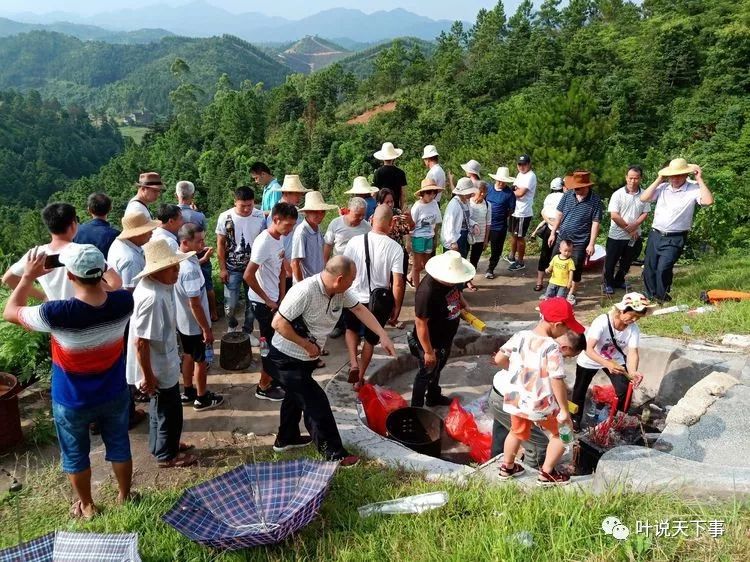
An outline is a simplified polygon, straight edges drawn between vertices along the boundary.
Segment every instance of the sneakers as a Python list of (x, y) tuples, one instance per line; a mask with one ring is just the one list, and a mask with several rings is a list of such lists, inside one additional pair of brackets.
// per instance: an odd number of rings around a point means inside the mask
[(256, 386), (255, 397), (259, 399), (267, 400), (271, 401), (278, 402), (283, 400), (285, 396), (285, 392), (282, 388), (272, 385), (265, 389), (261, 389), (259, 385)]
[(541, 486), (548, 487), (558, 485), (567, 485), (570, 480), (570, 476), (559, 472), (556, 470), (552, 470), (549, 474), (540, 468), (537, 484)]
[(517, 463), (514, 463), (512, 467), (508, 467), (503, 463), (500, 468), (499, 475), (500, 480), (508, 480), (514, 477), (522, 475), (525, 471), (524, 467)]
[(312, 442), (312, 438), (309, 436), (300, 436), (295, 439), (286, 443), (282, 443), (277, 437), (273, 445), (273, 451), (278, 453), (293, 449), (298, 448), (304, 447), (308, 445)]
[(181, 403), (184, 405), (188, 405), (196, 401), (197, 397), (197, 392), (195, 386), (185, 387), (181, 395)]
[(508, 270), (511, 271), (519, 271), (525, 269), (526, 267), (524, 262), (514, 262), (509, 266)]
[(495, 277), (495, 275), (493, 271), (487, 271), (485, 275), (485, 278), (488, 279), (494, 279)]
[(426, 398), (426, 404), (428, 407), (443, 406), (449, 406), (452, 402), (453, 399), (442, 394), (438, 396), (433, 398)]
[(224, 401), (224, 397), (221, 395), (209, 391), (202, 397), (196, 397), (192, 407), (196, 411), (203, 411), (213, 409), (222, 405)]
[(577, 301), (574, 293), (568, 293), (566, 299), (571, 305), (575, 305)]
[(514, 255), (508, 254), (507, 256), (503, 256), (503, 259), (510, 264), (514, 264), (516, 260)]
[(330, 461), (339, 462), (340, 467), (348, 468), (356, 465), (360, 462), (360, 458), (358, 456), (349, 454), (345, 449), (331, 456), (326, 460)]
[(608, 296), (610, 296), (614, 294), (614, 292), (615, 292), (613, 287), (608, 285), (604, 285), (603, 288), (603, 293)]

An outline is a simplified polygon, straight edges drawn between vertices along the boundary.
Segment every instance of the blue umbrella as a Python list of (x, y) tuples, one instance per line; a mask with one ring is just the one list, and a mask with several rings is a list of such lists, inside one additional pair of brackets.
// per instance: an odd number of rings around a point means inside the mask
[(0, 551), (0, 562), (136, 562), (141, 562), (138, 552), (137, 534), (108, 534), (64, 532), (57, 531), (10, 548)]
[(278, 543), (309, 523), (314, 518), (320, 507), (338, 463), (301, 459), (283, 462), (246, 464), (186, 491), (170, 511), (163, 516), (164, 521), (192, 540), (214, 548), (231, 550)]

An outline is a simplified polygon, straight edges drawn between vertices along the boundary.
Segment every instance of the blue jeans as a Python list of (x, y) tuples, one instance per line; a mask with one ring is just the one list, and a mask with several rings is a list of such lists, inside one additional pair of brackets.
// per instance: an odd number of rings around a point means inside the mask
[(251, 333), (253, 329), (254, 315), (247, 296), (249, 288), (243, 279), (243, 271), (228, 271), (229, 278), (224, 287), (225, 311), (227, 318), (228, 328), (233, 329), (237, 327), (238, 322), (235, 316), (239, 302), (241, 293), (244, 294), (245, 304), (245, 316), (242, 330), (247, 333)]
[(128, 433), (129, 419), (130, 393), (127, 388), (116, 397), (101, 404), (85, 408), (73, 409), (53, 401), (53, 416), (61, 452), (63, 472), (73, 474), (84, 471), (90, 467), (90, 440), (89, 427), (93, 422), (98, 424), (106, 451), (105, 460), (115, 463), (131, 461), (131, 453)]
[(546, 290), (545, 295), (546, 298), (559, 297), (565, 297), (568, 290), (566, 286), (562, 286), (556, 285), (550, 282)]

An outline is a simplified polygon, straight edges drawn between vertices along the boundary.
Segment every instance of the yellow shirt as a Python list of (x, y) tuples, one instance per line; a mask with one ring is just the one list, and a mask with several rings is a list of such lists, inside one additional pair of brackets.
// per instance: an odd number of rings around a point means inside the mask
[(576, 270), (575, 264), (572, 258), (562, 259), (559, 254), (553, 257), (550, 264), (552, 271), (550, 282), (551, 283), (558, 286), (567, 287), (569, 282), (569, 273)]

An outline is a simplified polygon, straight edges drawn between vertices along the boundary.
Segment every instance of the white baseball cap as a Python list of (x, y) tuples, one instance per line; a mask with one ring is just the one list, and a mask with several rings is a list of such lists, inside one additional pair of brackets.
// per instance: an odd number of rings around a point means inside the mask
[(89, 279), (101, 278), (106, 270), (106, 261), (101, 251), (91, 244), (79, 244), (71, 243), (63, 249), (59, 256), (59, 260), (66, 268), (71, 273), (77, 277)]

